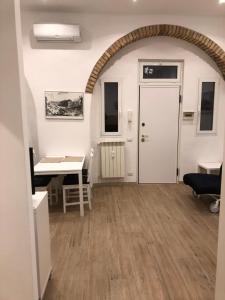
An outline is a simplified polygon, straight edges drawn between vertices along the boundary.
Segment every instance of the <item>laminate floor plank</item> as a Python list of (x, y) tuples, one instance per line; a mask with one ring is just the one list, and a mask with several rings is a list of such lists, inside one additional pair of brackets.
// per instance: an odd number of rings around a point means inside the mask
[(143, 185), (131, 184), (118, 185), (98, 186), (93, 189), (93, 211), (85, 210), (85, 215), (82, 219), (79, 215), (79, 208), (70, 208), (67, 214), (62, 214), (62, 209), (53, 209), (50, 214), (50, 224), (53, 270), (52, 278), (48, 284), (44, 300), (214, 300), (214, 292), (216, 268), (218, 216), (208, 212), (208, 199), (201, 200), (193, 198), (190, 189), (182, 184), (147, 184)]

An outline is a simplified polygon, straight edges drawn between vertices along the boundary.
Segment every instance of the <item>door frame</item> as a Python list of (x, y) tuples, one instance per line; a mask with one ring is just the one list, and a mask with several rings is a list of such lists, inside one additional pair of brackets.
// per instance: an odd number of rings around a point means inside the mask
[[(174, 86), (179, 88), (179, 98), (178, 119), (178, 126), (177, 147), (177, 170), (176, 183), (180, 182), (179, 181), (180, 169), (180, 159), (181, 139), (181, 123), (182, 117), (183, 91), (183, 87), (182, 82), (180, 83), (173, 84), (169, 83), (157, 83), (147, 84), (139, 83), (138, 92), (138, 124), (137, 128), (138, 132), (137, 137), (137, 144), (138, 148), (137, 155), (137, 160), (138, 164), (137, 168), (137, 179), (139, 185), (140, 183), (140, 166), (139, 162), (140, 156), (140, 107), (141, 103), (140, 94), (140, 90), (142, 86), (151, 88), (152, 87), (167, 87)], [(182, 70), (181, 73), (182, 78), (182, 74)]]

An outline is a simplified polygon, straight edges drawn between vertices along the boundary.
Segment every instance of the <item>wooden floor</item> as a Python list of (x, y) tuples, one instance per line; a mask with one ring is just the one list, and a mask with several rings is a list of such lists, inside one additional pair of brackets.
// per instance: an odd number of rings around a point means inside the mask
[(118, 300), (199, 300), (213, 300), (215, 280), (217, 239), (218, 215), (213, 215), (208, 212), (207, 203), (198, 199), (193, 199), (190, 189), (182, 184), (139, 185), (102, 186), (96, 187), (93, 192), (93, 209), (90, 213), (86, 207), (84, 218), (80, 218), (77, 208), (73, 209), (65, 215), (61, 211), (50, 213), (53, 271), (52, 280), (49, 282), (44, 300), (99, 300), (103, 299)]

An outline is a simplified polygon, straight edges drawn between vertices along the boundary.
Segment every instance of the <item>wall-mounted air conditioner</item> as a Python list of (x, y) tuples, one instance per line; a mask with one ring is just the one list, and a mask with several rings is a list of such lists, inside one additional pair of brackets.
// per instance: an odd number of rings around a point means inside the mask
[(33, 24), (33, 33), (35, 38), (39, 41), (66, 41), (81, 42), (80, 27), (79, 25), (63, 24), (56, 24), (50, 23), (48, 24)]

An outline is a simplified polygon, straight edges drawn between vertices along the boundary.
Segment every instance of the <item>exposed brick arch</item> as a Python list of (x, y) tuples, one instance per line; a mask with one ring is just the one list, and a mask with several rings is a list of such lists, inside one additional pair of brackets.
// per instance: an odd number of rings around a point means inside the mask
[(86, 93), (90, 93), (92, 94), (97, 80), (100, 74), (104, 67), (113, 56), (123, 48), (130, 44), (142, 39), (159, 36), (164, 36), (171, 37), (179, 39), (184, 40), (198, 47), (211, 57), (217, 65), (221, 72), (225, 81), (225, 51), (217, 44), (212, 40), (206, 36), (200, 33), (190, 29), (181, 26), (164, 24), (160, 24), (158, 25), (152, 25), (139, 28), (127, 34), (116, 41), (106, 50), (97, 62), (94, 67), (91, 73), (86, 86)]

